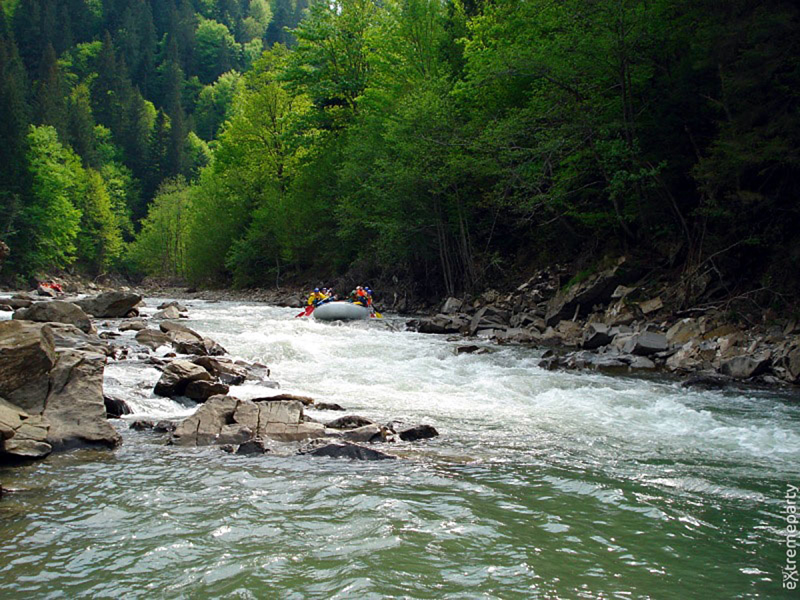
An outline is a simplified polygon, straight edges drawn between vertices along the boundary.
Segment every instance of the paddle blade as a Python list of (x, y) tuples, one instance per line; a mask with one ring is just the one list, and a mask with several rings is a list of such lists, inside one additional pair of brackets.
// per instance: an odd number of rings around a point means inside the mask
[(308, 305), (301, 313), (297, 314), (295, 318), (305, 317), (306, 316), (310, 316), (314, 309), (314, 305)]

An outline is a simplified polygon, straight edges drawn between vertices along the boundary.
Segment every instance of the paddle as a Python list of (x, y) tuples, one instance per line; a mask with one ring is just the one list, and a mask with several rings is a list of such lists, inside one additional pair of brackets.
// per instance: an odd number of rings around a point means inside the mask
[(308, 305), (304, 310), (295, 316), (295, 318), (297, 318), (311, 315), (315, 307), (312, 305)]

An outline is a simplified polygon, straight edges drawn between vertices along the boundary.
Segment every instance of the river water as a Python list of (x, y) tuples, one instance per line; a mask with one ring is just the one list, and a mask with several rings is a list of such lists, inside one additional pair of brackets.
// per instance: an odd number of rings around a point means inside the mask
[[(170, 448), (162, 436), (128, 430), (126, 421), (116, 422), (125, 442), (117, 452), (75, 451), (22, 468), (0, 470), (0, 484), (19, 490), (0, 501), (0, 588), (3, 598), (676, 598), (792, 598), (780, 583), (786, 560), (786, 491), (800, 484), (800, 406), (793, 397), (773, 392), (689, 392), (672, 381), (539, 370), (537, 350), (496, 346), (490, 355), (455, 355), (456, 341), (404, 331), (396, 319), (339, 325), (292, 318), (297, 311), (258, 304), (189, 302), (191, 327), (223, 344), (233, 356), (268, 364), (283, 390), (341, 404), (350, 412), (384, 422), (394, 419), (435, 425), (441, 437), (387, 448), (402, 460), (369, 463), (302, 456), (231, 456), (215, 448)], [(192, 408), (151, 395), (159, 372), (121, 361), (106, 367), (106, 388), (128, 399), (140, 417), (190, 415)], [(242, 398), (275, 393), (249, 385), (231, 390)], [(344, 414), (307, 410), (314, 418), (327, 419)]]

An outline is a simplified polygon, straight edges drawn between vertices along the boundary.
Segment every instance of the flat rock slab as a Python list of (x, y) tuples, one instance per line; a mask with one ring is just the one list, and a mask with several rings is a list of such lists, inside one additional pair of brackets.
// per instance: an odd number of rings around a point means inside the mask
[(306, 454), (317, 457), (344, 458), (355, 460), (388, 460), (395, 459), (398, 457), (360, 445), (347, 442), (334, 442), (306, 451), (302, 451), (301, 454)]
[(74, 302), (79, 306), (87, 313), (96, 317), (107, 318), (121, 318), (129, 315), (142, 300), (141, 296), (133, 293), (117, 291), (111, 291), (92, 297), (82, 299)]
[(94, 333), (94, 328), (90, 318), (78, 305), (69, 302), (54, 300), (55, 301), (33, 303), (30, 307), (18, 309), (13, 315), (13, 319), (18, 320), (24, 320), (38, 322), (53, 322), (70, 324), (75, 326), (82, 331), (86, 333)]

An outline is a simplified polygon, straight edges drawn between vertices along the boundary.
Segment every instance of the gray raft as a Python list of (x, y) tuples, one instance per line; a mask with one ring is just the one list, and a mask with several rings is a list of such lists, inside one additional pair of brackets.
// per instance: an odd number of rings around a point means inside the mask
[(370, 310), (366, 307), (348, 302), (340, 301), (333, 301), (321, 305), (314, 309), (312, 314), (316, 319), (325, 321), (342, 320), (357, 320), (369, 318)]

